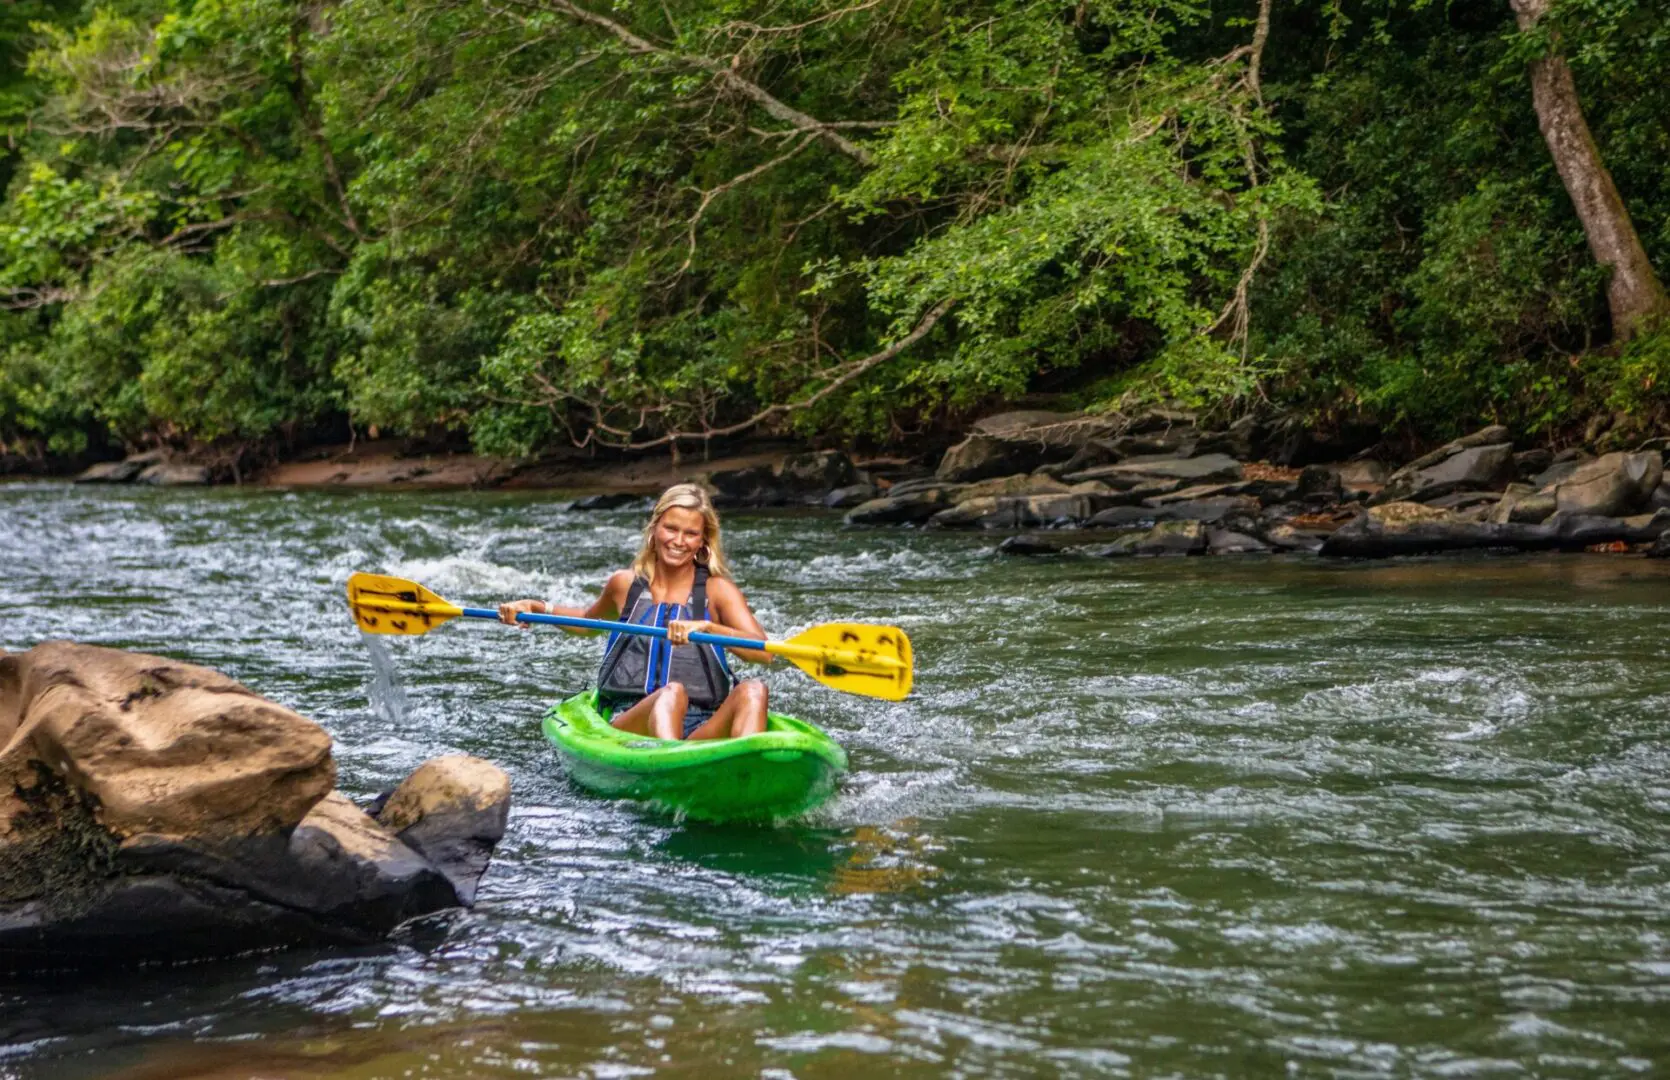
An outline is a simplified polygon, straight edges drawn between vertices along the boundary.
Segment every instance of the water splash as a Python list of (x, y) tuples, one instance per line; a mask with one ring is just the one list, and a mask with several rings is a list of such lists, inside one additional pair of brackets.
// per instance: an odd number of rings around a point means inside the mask
[(408, 705), (407, 695), (400, 679), (387, 643), (379, 636), (361, 632), (360, 636), (365, 646), (373, 672), (368, 688), (368, 695), (376, 714), (389, 724), (404, 727)]

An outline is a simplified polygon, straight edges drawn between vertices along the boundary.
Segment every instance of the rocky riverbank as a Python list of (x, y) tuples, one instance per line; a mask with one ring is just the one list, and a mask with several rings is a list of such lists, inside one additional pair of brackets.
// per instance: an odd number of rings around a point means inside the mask
[(988, 417), (945, 453), (931, 475), (861, 473), (838, 453), (808, 454), (786, 459), (778, 468), (709, 473), (702, 477), (724, 505), (768, 505), (815, 501), (847, 509), (847, 524), (1016, 532), (998, 548), (1008, 554), (1042, 555), (1071, 550), (1102, 557), (1292, 552), (1367, 558), (1461, 550), (1608, 550), (1665, 554), (1670, 548), (1670, 487), (1663, 478), (1667, 440), (1657, 439), (1634, 451), (1517, 450), (1507, 429), (1489, 426), (1395, 467), (1369, 456), (1296, 467), (1270, 464), (1272, 442), (1280, 435), (1248, 420), (1221, 431), (1201, 430), (1187, 413), (1156, 411), (1129, 419), (1026, 411)]
[(507, 775), (487, 762), (464, 756), (437, 758), (420, 767), (370, 814), (336, 790), (330, 737), (314, 723), (211, 670), (159, 657), (54, 641), (19, 654), (0, 654), (0, 971), (55, 969), (203, 959), (300, 944), (373, 942), (411, 918), (473, 903), (478, 881), (506, 825), (510, 795)]
[[(1007, 412), (980, 420), (935, 462), (897, 458), (855, 461), (839, 450), (799, 451), (781, 444), (755, 445), (719, 460), (697, 463), (664, 456), (607, 462), (576, 458), (519, 464), (468, 455), (403, 455), (377, 445), (319, 454), (266, 471), (254, 483), (307, 487), (548, 488), (588, 493), (571, 505), (584, 510), (628, 505), (685, 478), (704, 482), (722, 507), (814, 506), (840, 510), (854, 527), (905, 526), (1014, 533), (999, 547), (1004, 553), (1038, 555), (1071, 551), (1100, 557), (1295, 552), (1366, 558), (1457, 550), (1615, 550), (1670, 554), (1670, 487), (1664, 479), (1669, 438), (1654, 438), (1623, 450), (1522, 446), (1505, 427), (1487, 427), (1406, 462), (1388, 461), (1373, 450), (1330, 460), (1331, 447), (1292, 425), (1247, 417), (1219, 430), (1204, 428), (1187, 412), (1158, 409), (1127, 417), (1036, 411)], [(206, 467), (147, 456), (93, 466), (79, 482), (197, 484), (218, 479)]]

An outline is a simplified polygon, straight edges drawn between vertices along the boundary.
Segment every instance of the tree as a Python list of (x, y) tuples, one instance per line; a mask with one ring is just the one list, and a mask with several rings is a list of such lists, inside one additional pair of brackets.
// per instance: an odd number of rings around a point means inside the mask
[[(1625, 342), (1670, 313), (1670, 299), (1650, 262), (1629, 213), (1605, 164), (1583, 113), (1570, 65), (1560, 51), (1558, 33), (1551, 33), (1529, 65), (1534, 106), (1539, 124), (1560, 176), (1578, 214), (1595, 260), (1612, 272), (1606, 289), (1615, 340)], [(1526, 35), (1539, 31), (1553, 0), (1510, 0), (1519, 28)]]

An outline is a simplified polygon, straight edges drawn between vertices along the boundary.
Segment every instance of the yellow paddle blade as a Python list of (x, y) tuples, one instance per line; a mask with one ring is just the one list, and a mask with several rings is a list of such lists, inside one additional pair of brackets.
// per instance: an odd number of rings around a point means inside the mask
[(813, 627), (786, 642), (766, 642), (766, 652), (783, 656), (818, 681), (837, 690), (894, 701), (903, 700), (909, 693), (912, 682), (912, 654), (909, 639), (901, 629), (892, 626), (842, 623), (830, 623)]
[(461, 608), (446, 601), (416, 582), (380, 574), (354, 573), (347, 582), (348, 603), (356, 623), (363, 632), (375, 634), (410, 635), (422, 634), (463, 613)]

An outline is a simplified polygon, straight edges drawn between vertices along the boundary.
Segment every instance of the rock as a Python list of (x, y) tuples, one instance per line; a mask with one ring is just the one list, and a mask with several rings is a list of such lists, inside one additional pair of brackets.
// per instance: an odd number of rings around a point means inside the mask
[(1498, 524), (1513, 523), (1538, 523), (1552, 515), (1556, 509), (1555, 498), (1550, 494), (1539, 493), (1528, 484), (1510, 484), (1487, 518)]
[(1331, 532), (1298, 527), (1286, 522), (1281, 522), (1272, 525), (1263, 530), (1264, 539), (1279, 551), (1315, 553), (1320, 551)]
[(1502, 486), (1512, 477), (1512, 448), (1510, 443), (1502, 442), (1479, 445), (1460, 446), (1433, 462), (1436, 451), (1400, 469), (1389, 478), (1383, 489), (1370, 500), (1373, 505), (1409, 500), (1428, 501), (1459, 490), (1481, 490)]
[(137, 483), (158, 486), (202, 486), (211, 484), (211, 472), (207, 467), (198, 465), (158, 463), (147, 467), (137, 477)]
[(1242, 479), (1242, 468), (1239, 462), (1222, 454), (1210, 454), (1192, 458), (1163, 457), (1128, 460), (1067, 475), (1062, 478), (1070, 483), (1088, 480), (1100, 480), (1115, 487), (1128, 488), (1146, 482), (1161, 480), (1198, 484), (1210, 482), (1236, 481)]
[(1059, 545), (1047, 539), (1030, 534), (1022, 534), (1005, 539), (997, 548), (999, 554), (1015, 556), (1043, 556), (1059, 554), (1062, 549)]
[(1564, 480), (1555, 485), (1554, 492), (1557, 508), (1562, 513), (1613, 516), (1630, 513), (1645, 507), (1663, 478), (1663, 463), (1659, 454), (1652, 452), (1628, 453), (1614, 452), (1580, 465)]
[(407, 919), (467, 903), (507, 812), (508, 784), (498, 769), (473, 759), (444, 759), (419, 770), (390, 803), (400, 837), (330, 789), (335, 775), (328, 737), (319, 727), (214, 671), (154, 656), (55, 642), (0, 659), (0, 963), (3, 970), (201, 959), (293, 944), (374, 941)]
[(1084, 413), (1065, 413), (1047, 410), (1016, 410), (988, 416), (974, 422), (970, 429), (971, 434), (1009, 441), (1033, 439), (1037, 433), (1080, 422), (1086, 418)]
[(1343, 489), (1378, 491), (1386, 482), (1389, 477), (1389, 471), (1383, 463), (1372, 459), (1352, 460), (1331, 467)]
[(154, 656), (55, 641), (0, 660), (0, 745), (0, 791), (31, 778), (33, 761), (70, 776), (74, 787), (94, 801), (97, 824), (118, 838), (142, 832), (213, 838), (288, 831), (333, 786), (335, 777), (328, 735), (317, 725), (211, 670)]
[(1117, 463), (1122, 457), (1109, 441), (1100, 439), (1086, 441), (1066, 462), (1042, 466), (1042, 470), (1058, 477), (1104, 465)]
[(1177, 555), (1197, 555), (1206, 553), (1208, 543), (1206, 527), (1200, 521), (1163, 521), (1134, 542), (1131, 552), (1136, 555), (1170, 556)]
[(1670, 558), (1670, 529), (1658, 536), (1646, 552), (1648, 558)]
[(1018, 474), (1010, 476), (985, 480), (969, 484), (957, 494), (958, 502), (976, 498), (1010, 496), (1056, 494), (1065, 493), (1070, 490), (1067, 484), (1046, 475), (1030, 474)]
[(823, 500), (823, 506), (832, 509), (846, 509), (874, 499), (879, 495), (878, 487), (870, 483), (858, 483), (837, 488), (829, 492)]
[(127, 483), (136, 479), (147, 468), (144, 464), (129, 460), (95, 463), (73, 479), (76, 484), (100, 483)]
[(1292, 497), (1309, 502), (1322, 502), (1331, 503), (1338, 502), (1343, 496), (1343, 485), (1336, 470), (1324, 466), (1313, 465), (1303, 468), (1296, 483)]
[(1458, 491), (1436, 499), (1428, 500), (1426, 504), (1435, 508), (1461, 512), (1484, 506), (1497, 506), (1503, 497), (1500, 493), (1485, 491)]
[(1271, 546), (1252, 536), (1231, 530), (1213, 528), (1207, 530), (1207, 550), (1209, 554), (1218, 555), (1261, 553), (1268, 553), (1272, 551)]
[[(1670, 530), (1670, 510), (1629, 520), (1591, 515), (1558, 513), (1542, 524), (1527, 524), (1461, 520), (1452, 514), (1422, 505), (1420, 514), (1401, 509), (1396, 515), (1377, 515), (1373, 510), (1331, 535), (1322, 548), (1323, 555), (1376, 558), (1463, 550), (1490, 549), (1581, 551), (1593, 545), (1619, 542), (1630, 544), (1654, 540)], [(1382, 511), (1419, 505), (1405, 503), (1376, 508)]]
[(707, 488), (715, 505), (722, 508), (767, 506), (780, 504), (788, 498), (779, 483), (774, 468), (763, 464), (738, 469), (722, 470), (692, 476), (691, 480)]
[(1654, 491), (1648, 502), (1648, 509), (1655, 510), (1662, 508), (1670, 508), (1670, 472), (1667, 472), (1666, 477)]
[(1107, 547), (1092, 553), (1100, 557), (1199, 555), (1207, 552), (1207, 527), (1198, 521), (1174, 521), (1160, 521), (1146, 532), (1123, 536)]
[(1156, 512), (1164, 511), (1164, 520), (1189, 520), (1213, 523), (1235, 516), (1252, 518), (1257, 516), (1262, 508), (1258, 500), (1250, 496), (1232, 496), (1198, 499), (1158, 504), (1158, 500), (1147, 500), (1156, 505)]
[(1528, 481), (1553, 465), (1553, 452), (1545, 448), (1538, 448), (1514, 454), (1513, 457), (1515, 474), (1518, 479)]
[(485, 761), (464, 754), (431, 759), (410, 775), (389, 798), (378, 815), (377, 822), (441, 871), (448, 879), (462, 904), (473, 905), (479, 881), (497, 843), (504, 836), (510, 803), (510, 779), (501, 769)]
[(1014, 443), (988, 436), (974, 435), (946, 451), (936, 471), (937, 478), (942, 481), (960, 483), (1030, 471), (1045, 463), (1049, 456), (1048, 450), (1039, 444)]
[(1096, 509), (1090, 496), (1063, 493), (1031, 496), (988, 496), (968, 500), (934, 514), (928, 521), (935, 528), (964, 528), (975, 527), (985, 529), (1025, 528), (1056, 524), (1076, 523), (1090, 518)]
[(1569, 478), (1585, 461), (1593, 460), (1591, 456), (1584, 454), (1565, 455), (1571, 451), (1563, 451), (1561, 455), (1556, 455), (1555, 460), (1545, 469), (1531, 478), (1530, 483), (1539, 490), (1547, 490)]
[(1193, 413), (1173, 409), (1153, 408), (1133, 418), (1124, 425), (1123, 432), (1128, 435), (1143, 435), (1166, 432), (1178, 427), (1194, 428), (1196, 418)]
[(1120, 459), (1138, 456), (1189, 456), (1194, 453), (1198, 437), (1192, 427), (1182, 427), (1168, 432), (1143, 435), (1124, 435), (1111, 440), (1111, 446)]
[(844, 453), (835, 449), (787, 455), (777, 467), (774, 475), (779, 487), (792, 494), (821, 496), (832, 490), (853, 484), (859, 479), (851, 459)]
[(579, 498), (569, 503), (567, 509), (578, 511), (604, 511), (622, 508), (641, 503), (645, 500), (645, 496), (626, 493), (601, 493)]
[(1143, 501), (1144, 505), (1161, 506), (1207, 498), (1244, 494), (1255, 485), (1251, 482), (1238, 482), (1196, 485), (1159, 495), (1147, 497)]
[(864, 525), (920, 524), (951, 505), (947, 489), (942, 487), (934, 487), (897, 496), (888, 496), (863, 503), (848, 512), (845, 518), (847, 524)]

